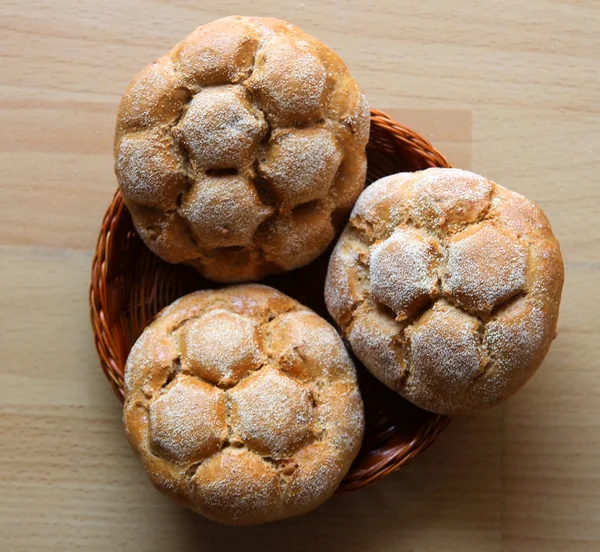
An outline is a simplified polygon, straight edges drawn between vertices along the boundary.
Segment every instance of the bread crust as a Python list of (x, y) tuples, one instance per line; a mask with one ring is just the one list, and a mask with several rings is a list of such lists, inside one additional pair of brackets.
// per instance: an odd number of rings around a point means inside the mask
[(373, 183), (363, 192), (331, 257), (325, 289), (327, 308), (358, 357), (377, 378), (418, 406), (439, 413), (450, 415), (495, 405), (515, 393), (537, 371), (555, 336), (564, 276), (560, 247), (542, 210), (530, 200), (476, 174), (457, 169), (429, 169), (422, 172), (393, 175)]
[(313, 312), (282, 293), (263, 285), (249, 284), (218, 290), (199, 291), (183, 297), (162, 311), (135, 343), (126, 364), (124, 422), (131, 445), (141, 458), (156, 488), (206, 517), (226, 524), (245, 525), (277, 520), (310, 511), (332, 495), (347, 472), (360, 447), (364, 430), (364, 413), (353, 364), (336, 329)]
[(367, 101), (341, 59), (319, 41), (286, 22), (275, 18), (226, 17), (198, 28), (164, 56), (153, 62), (133, 79), (122, 98), (117, 119), (114, 151), (116, 177), (138, 233), (151, 250), (169, 262), (190, 264), (208, 278), (223, 282), (253, 281), (272, 273), (294, 269), (315, 259), (329, 245), (364, 186), (370, 119)]

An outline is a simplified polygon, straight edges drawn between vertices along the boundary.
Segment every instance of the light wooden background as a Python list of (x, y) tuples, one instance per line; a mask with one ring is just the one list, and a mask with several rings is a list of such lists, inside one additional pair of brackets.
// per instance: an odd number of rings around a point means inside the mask
[[(243, 550), (452, 551), (598, 552), (600, 548), (600, 331), (598, 284), (600, 274), (600, 3), (596, 0), (417, 1), (379, 0), (276, 1), (2, 0), (0, 14), (0, 551), (75, 550), (146, 551), (170, 550), (235, 551)], [(310, 515), (267, 526), (232, 530), (207, 522), (171, 504), (152, 490), (121, 431), (120, 406), (99, 370), (89, 325), (87, 294), (92, 250), (103, 212), (115, 189), (111, 155), (113, 126), (118, 98), (132, 75), (198, 25), (230, 13), (249, 13), (287, 18), (340, 52), (376, 107), (388, 110), (429, 137), (456, 165), (471, 168), (538, 201), (547, 212), (563, 248), (567, 274), (557, 340), (539, 374), (505, 406), (456, 420), (431, 449), (383, 483), (354, 494), (337, 497)]]

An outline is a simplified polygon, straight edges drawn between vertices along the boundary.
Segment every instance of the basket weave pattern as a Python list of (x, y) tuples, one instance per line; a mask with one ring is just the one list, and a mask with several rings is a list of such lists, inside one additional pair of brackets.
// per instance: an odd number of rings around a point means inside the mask
[[(131, 348), (143, 330), (160, 310), (181, 296), (196, 290), (216, 287), (216, 284), (201, 277), (190, 267), (166, 263), (151, 252), (137, 235), (121, 195), (118, 190), (104, 217), (93, 260), (90, 293), (91, 322), (101, 366), (118, 397), (123, 401), (123, 378), (126, 359)], [(402, 465), (428, 446), (447, 425), (449, 418), (421, 410), (406, 401), (380, 383), (355, 358), (366, 415), (366, 431), (362, 449), (338, 491), (354, 490), (374, 482)], [(434, 166), (449, 167), (448, 162), (430, 143), (408, 128), (394, 121), (381, 111), (371, 109), (371, 133), (367, 151), (368, 164), (367, 183), (397, 172), (414, 171)], [(295, 298), (329, 320), (323, 297), (323, 288), (331, 247), (311, 264), (289, 273), (273, 276), (263, 281)]]

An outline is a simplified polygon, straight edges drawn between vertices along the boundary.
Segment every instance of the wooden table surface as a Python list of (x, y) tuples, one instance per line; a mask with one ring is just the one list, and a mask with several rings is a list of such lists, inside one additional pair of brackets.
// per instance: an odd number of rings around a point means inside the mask
[[(416, 1), (384, 0), (270, 1), (174, 1), (2, 0), (0, 16), (0, 551), (69, 550), (151, 551), (168, 550), (237, 551), (241, 550), (448, 551), (598, 552), (600, 548), (600, 323), (597, 285), (600, 278), (600, 3), (596, 0)], [(102, 375), (92, 341), (87, 298), (92, 252), (103, 213), (115, 189), (111, 149), (116, 107), (129, 78), (197, 26), (226, 14), (250, 12), (289, 19), (340, 52), (372, 103), (428, 136), (454, 165), (472, 169), (539, 202), (546, 211), (563, 248), (567, 274), (557, 338), (539, 374), (504, 406), (457, 419), (429, 450), (380, 485), (336, 498), (307, 516), (265, 526), (232, 529), (208, 522), (174, 505), (153, 490), (127, 444), (120, 423), (120, 406)]]

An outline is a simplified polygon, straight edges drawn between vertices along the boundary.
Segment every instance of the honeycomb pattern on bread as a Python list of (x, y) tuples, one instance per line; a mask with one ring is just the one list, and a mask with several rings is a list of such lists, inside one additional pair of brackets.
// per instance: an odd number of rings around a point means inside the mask
[(353, 364), (336, 330), (312, 311), (272, 288), (250, 284), (219, 290), (201, 291), (185, 296), (166, 308), (139, 338), (128, 357), (125, 376), (125, 398), (124, 421), (131, 444), (140, 455), (155, 486), (205, 516), (224, 523), (240, 525), (270, 521), (303, 513), (316, 507), (333, 494), (360, 449), (364, 428), (364, 413)]
[(516, 392), (538, 369), (554, 337), (564, 276), (560, 247), (543, 212), (533, 202), (474, 173), (457, 169), (429, 169), (421, 172), (392, 175), (375, 182), (362, 193), (330, 260), (325, 292), (328, 309), (361, 362), (380, 380), (418, 406), (441, 414), (455, 414), (496, 404)]
[(115, 141), (115, 170), (120, 188), (138, 233), (151, 250), (169, 262), (191, 264), (205, 277), (224, 282), (250, 281), (307, 264), (325, 250), (364, 187), (370, 118), (367, 101), (340, 58), (317, 40), (288, 23), (277, 19), (240, 17), (222, 18), (199, 28), (135, 77), (123, 96), (119, 110)]

